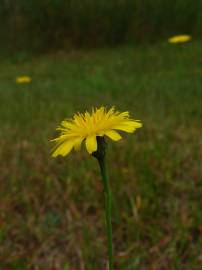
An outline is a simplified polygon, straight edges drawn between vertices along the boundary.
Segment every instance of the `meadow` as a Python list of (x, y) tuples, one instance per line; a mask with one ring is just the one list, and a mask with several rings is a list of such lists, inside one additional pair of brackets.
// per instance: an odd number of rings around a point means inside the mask
[[(202, 41), (195, 41), (179, 46), (169, 44), (165, 41), (148, 46), (124, 47), (113, 49), (79, 50), (68, 53), (61, 52), (37, 56), (26, 54), (17, 54), (1, 60), (0, 67), (0, 252), (0, 270), (46, 269), (67, 270), (105, 270), (107, 257), (103, 192), (102, 185), (96, 160), (88, 155), (86, 151), (75, 152), (65, 158), (53, 159), (50, 155), (51, 144), (49, 140), (56, 136), (55, 129), (63, 118), (71, 117), (73, 113), (101, 105), (114, 106), (121, 111), (129, 110), (132, 115), (143, 122), (143, 127), (131, 136), (124, 135), (124, 139), (118, 143), (108, 142), (108, 162), (111, 186), (113, 193), (113, 214), (115, 270), (200, 270), (202, 263), (202, 195), (202, 169), (201, 165), (202, 151), (202, 124)], [(16, 84), (15, 77), (26, 74), (32, 77), (31, 84)]]
[(116, 46), (121, 44), (132, 43), (138, 44), (152, 42), (161, 40), (167, 36), (186, 33), (202, 38), (202, 1), (184, 0), (158, 0), (154, 1), (150, 0), (104, 0), (100, 1), (88, 0), (82, 0), (82, 4), (77, 0), (62, 1), (58, 0), (34, 0), (29, 1), (25, 0), (14, 1), (10, 0), (1, 0), (0, 5), (0, 37), (1, 41), (0, 46), (1, 50), (15, 51), (23, 48), (29, 51), (35, 51), (39, 52), (43, 51), (59, 49), (68, 50), (74, 48), (90, 48), (108, 46)]

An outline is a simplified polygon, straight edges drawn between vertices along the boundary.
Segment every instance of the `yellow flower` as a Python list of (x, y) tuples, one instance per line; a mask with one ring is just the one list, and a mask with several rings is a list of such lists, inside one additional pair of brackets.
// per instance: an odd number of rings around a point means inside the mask
[(174, 36), (168, 39), (169, 44), (170, 43), (174, 43), (175, 44), (189, 42), (187, 41), (191, 40), (191, 36), (189, 35), (176, 35), (178, 36)]
[(25, 83), (30, 83), (32, 79), (30, 78), (32, 77), (26, 76), (21, 76), (16, 78), (16, 83), (22, 84)]
[(91, 154), (97, 150), (97, 143), (96, 136), (102, 136), (100, 137), (106, 136), (115, 141), (117, 141), (122, 138), (116, 130), (124, 131), (129, 133), (133, 133), (136, 129), (142, 127), (141, 121), (137, 120), (131, 119), (128, 112), (121, 112), (115, 111), (114, 107), (108, 110), (104, 107), (97, 109), (92, 109), (92, 113), (86, 112), (84, 114), (78, 113), (73, 116), (73, 119), (69, 119), (62, 121), (61, 125), (56, 129), (60, 131), (59, 137), (52, 140), (57, 143), (56, 144), (53, 150), (52, 156), (55, 157), (59, 155), (65, 156), (65, 155), (69, 154), (72, 149), (79, 150), (81, 146), (81, 144), (85, 139), (85, 143), (88, 153)]

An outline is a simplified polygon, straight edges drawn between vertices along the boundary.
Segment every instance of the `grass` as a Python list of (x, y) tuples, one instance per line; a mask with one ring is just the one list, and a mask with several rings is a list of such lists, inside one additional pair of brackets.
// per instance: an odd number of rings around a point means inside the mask
[(14, 6), (6, 3), (5, 1), (0, 1), (0, 48), (5, 48), (9, 51), (15, 51), (21, 48), (25, 48), (30, 51), (35, 51), (39, 52), (57, 48), (67, 50), (77, 47), (78, 48), (110, 46), (114, 46), (124, 44), (129, 41), (133, 44), (156, 41), (168, 36), (172, 35), (185, 33), (201, 37), (202, 19), (202, 2), (190, 0), (159, 0), (155, 1), (149, 0), (104, 0), (100, 1), (82, 0), (82, 6), (79, 0), (70, 1), (46, 0), (33, 0), (35, 1), (19, 0)]
[[(119, 143), (109, 143), (108, 148), (108, 159), (111, 185), (113, 192), (113, 220), (116, 269), (133, 270), (157, 270), (161, 269), (172, 270), (201, 270), (202, 220), (201, 206), (202, 202), (201, 136), (202, 96), (201, 40), (178, 47), (167, 44), (157, 44), (151, 47), (141, 47), (97, 50), (89, 52), (78, 51), (67, 54), (61, 52), (54, 55), (45, 55), (40, 57), (18, 56), (2, 60), (0, 66), (0, 120), (1, 124), (0, 135), (0, 254), (0, 269), (14, 269), (105, 270), (107, 257), (104, 210), (102, 186), (96, 161), (84, 151), (72, 154), (66, 158), (52, 159), (49, 154), (50, 148), (49, 140), (55, 136), (55, 128), (63, 118), (71, 116), (74, 112), (87, 109), (92, 106), (115, 105), (121, 110), (129, 110), (136, 119), (141, 119), (145, 126), (133, 136), (127, 136)], [(30, 85), (16, 85), (15, 77), (23, 74), (30, 75), (33, 80)]]

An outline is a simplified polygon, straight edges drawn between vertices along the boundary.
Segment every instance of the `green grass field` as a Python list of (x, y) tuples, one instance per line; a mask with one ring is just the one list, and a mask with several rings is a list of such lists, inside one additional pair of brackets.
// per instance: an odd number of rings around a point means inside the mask
[[(179, 46), (165, 44), (157, 44), (152, 46), (97, 50), (89, 52), (75, 51), (70, 54), (60, 53), (35, 57), (24, 54), (2, 60), (0, 64), (0, 191), (0, 270), (28, 269), (41, 270), (45, 269), (56, 270), (106, 270), (107, 251), (106, 246), (104, 203), (101, 181), (97, 162), (84, 151), (73, 153), (65, 158), (52, 159), (50, 155), (50, 139), (56, 135), (55, 129), (60, 121), (78, 111), (82, 111), (99, 105), (116, 106), (120, 111), (129, 110), (134, 117), (142, 120), (144, 127), (118, 143), (110, 142), (108, 146), (108, 159), (111, 187), (113, 191), (113, 212), (114, 246), (116, 270), (200, 270), (202, 263), (202, 168), (201, 164), (202, 152), (202, 57), (202, 44), (200, 40)], [(15, 77), (23, 74), (32, 76), (32, 84), (20, 85), (15, 83)]]

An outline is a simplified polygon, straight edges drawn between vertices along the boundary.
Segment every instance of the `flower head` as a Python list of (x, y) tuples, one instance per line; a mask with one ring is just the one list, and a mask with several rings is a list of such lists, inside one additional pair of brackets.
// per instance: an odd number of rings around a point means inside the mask
[(175, 44), (189, 42), (187, 41), (191, 40), (191, 36), (189, 35), (176, 35), (178, 36), (174, 36), (168, 39), (168, 42), (171, 43)]
[(16, 78), (16, 83), (21, 84), (26, 83), (30, 83), (32, 79), (30, 78), (32, 77), (26, 76), (21, 76)]
[(70, 153), (72, 149), (79, 150), (82, 142), (85, 140), (87, 151), (91, 154), (97, 150), (97, 141), (96, 137), (99, 136), (101, 137), (106, 136), (115, 141), (119, 141), (122, 137), (116, 130), (132, 133), (138, 128), (142, 127), (141, 121), (130, 118), (129, 112), (123, 112), (115, 111), (114, 107), (108, 110), (104, 107), (102, 107), (98, 109), (92, 109), (92, 113), (86, 112), (84, 114), (78, 113), (73, 116), (73, 119), (69, 119), (62, 121), (61, 125), (56, 129), (60, 131), (60, 136), (52, 140), (52, 141), (56, 142), (52, 155), (54, 157), (60, 155), (64, 156)]

